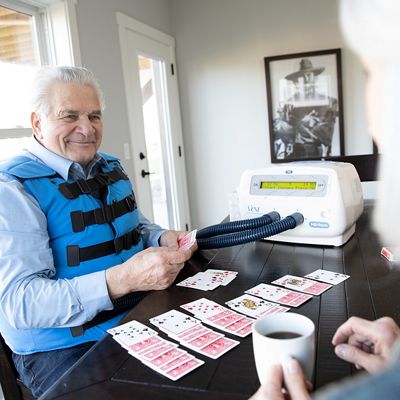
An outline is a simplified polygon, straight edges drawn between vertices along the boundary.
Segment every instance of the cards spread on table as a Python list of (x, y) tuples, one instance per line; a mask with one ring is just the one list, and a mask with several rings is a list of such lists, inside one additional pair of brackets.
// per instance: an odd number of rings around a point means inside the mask
[(195, 275), (184, 280), (178, 283), (177, 286), (181, 286), (205, 291), (214, 289), (221, 285), (225, 286), (237, 277), (237, 272), (233, 271), (221, 270), (210, 269), (203, 272), (200, 272)]
[(335, 272), (320, 269), (316, 269), (318, 270), (304, 276), (308, 278), (320, 281), (331, 284), (336, 285), (342, 282), (350, 277), (351, 276)]
[[(206, 356), (213, 358), (217, 358), (224, 354), (239, 344), (240, 342), (226, 337), (221, 333), (216, 332), (202, 324), (200, 320), (191, 317), (186, 314), (176, 310), (170, 310), (170, 311), (150, 319), (150, 322), (166, 333), (172, 338), (178, 341), (184, 346)], [(242, 329), (241, 333), (236, 333), (240, 336), (245, 337), (243, 326), (235, 326), (234, 332)], [(246, 325), (250, 325), (251, 332), (251, 321), (247, 321)], [(237, 320), (232, 320), (229, 324), (233, 323)], [(192, 323), (193, 320), (198, 322)]]
[(225, 331), (240, 337), (244, 337), (250, 334), (254, 320), (244, 316), (229, 309), (211, 300), (204, 298), (185, 304), (181, 305), (182, 308), (193, 314), (195, 318), (199, 318), (203, 322), (220, 330)]
[(194, 230), (190, 232), (177, 242), (180, 250), (188, 250), (196, 240), (197, 229)]
[(278, 304), (270, 302), (248, 294), (243, 295), (227, 302), (226, 303), (229, 307), (238, 312), (249, 316), (255, 318), (259, 318), (265, 315), (272, 313), (281, 312), (285, 312), (290, 310), (290, 308), (281, 306)]
[(332, 287), (332, 285), (326, 283), (318, 282), (302, 277), (295, 276), (291, 275), (285, 275), (285, 276), (274, 281), (271, 283), (282, 286), (286, 288), (291, 289), (310, 294), (315, 295), (319, 295), (328, 289)]
[(156, 331), (137, 321), (131, 321), (120, 326), (108, 330), (115, 340), (133, 356), (149, 367), (172, 380), (176, 380), (204, 364), (204, 361), (198, 359), (191, 355), (186, 351), (179, 348), (178, 344), (159, 337)]
[(312, 295), (297, 292), (280, 287), (262, 283), (254, 287), (245, 291), (245, 293), (251, 294), (264, 299), (286, 305), (295, 307), (299, 306), (313, 297)]

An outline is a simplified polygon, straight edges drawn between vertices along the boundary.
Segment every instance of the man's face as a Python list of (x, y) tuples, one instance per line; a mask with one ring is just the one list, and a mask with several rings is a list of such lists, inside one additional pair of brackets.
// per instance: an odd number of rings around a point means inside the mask
[(51, 151), (65, 158), (77, 162), (83, 166), (87, 165), (94, 157), (101, 143), (103, 126), (102, 123), (101, 108), (99, 100), (94, 89), (89, 86), (74, 83), (56, 82), (52, 87), (50, 91), (50, 111), (48, 116), (40, 116), (33, 112), (31, 118), (32, 128), (35, 136), (41, 144)]

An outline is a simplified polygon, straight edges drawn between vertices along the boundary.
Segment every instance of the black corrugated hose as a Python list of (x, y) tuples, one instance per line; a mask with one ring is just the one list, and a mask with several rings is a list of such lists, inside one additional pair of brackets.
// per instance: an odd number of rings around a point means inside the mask
[[(294, 228), (303, 223), (304, 219), (303, 215), (297, 212), (292, 214), (281, 220), (276, 220), (279, 215), (277, 212), (272, 212), (261, 217), (250, 220), (232, 221), (234, 222), (219, 225), (215, 225), (202, 229), (197, 232), (196, 238), (199, 249), (210, 249), (226, 247), (238, 245), (258, 240), (275, 235)], [(221, 231), (217, 228), (222, 225)], [(232, 227), (236, 227), (235, 231)]]

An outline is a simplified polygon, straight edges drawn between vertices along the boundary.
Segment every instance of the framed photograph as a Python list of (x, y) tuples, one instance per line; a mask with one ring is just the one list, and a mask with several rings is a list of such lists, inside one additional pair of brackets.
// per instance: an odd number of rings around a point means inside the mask
[(327, 159), (344, 155), (343, 111), (341, 65), (341, 54), (340, 49), (318, 51), (269, 57), (265, 58), (266, 83), (270, 139), (271, 163), (299, 160)]

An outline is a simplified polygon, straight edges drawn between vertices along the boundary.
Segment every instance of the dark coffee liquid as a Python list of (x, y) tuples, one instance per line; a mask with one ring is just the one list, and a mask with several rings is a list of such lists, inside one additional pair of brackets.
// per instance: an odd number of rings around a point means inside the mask
[(301, 336), (302, 335), (294, 332), (284, 331), (278, 331), (276, 332), (272, 332), (264, 335), (269, 338), (280, 339), (290, 339), (297, 338)]

